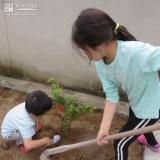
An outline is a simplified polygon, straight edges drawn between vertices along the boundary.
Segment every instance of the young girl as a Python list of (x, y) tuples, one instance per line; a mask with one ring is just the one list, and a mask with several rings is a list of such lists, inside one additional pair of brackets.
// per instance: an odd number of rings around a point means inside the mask
[[(104, 112), (97, 138), (97, 144), (101, 146), (109, 142), (107, 142), (102, 140), (103, 136), (108, 136), (112, 120), (116, 110), (119, 99), (118, 86), (120, 86), (126, 93), (128, 97), (130, 105), (129, 114), (129, 118), (126, 124), (121, 129), (119, 132), (123, 132), (155, 124), (159, 118), (160, 114), (159, 110), (160, 108), (160, 86), (158, 74), (158, 70), (160, 70), (160, 47), (155, 47), (148, 44), (137, 41), (135, 37), (130, 33), (129, 33), (125, 27), (116, 23), (103, 11), (96, 9), (87, 9), (82, 11), (72, 26), (72, 40), (79, 54), (91, 61), (96, 61), (96, 67), (100, 80), (102, 81), (103, 89), (106, 95), (106, 100)], [(115, 157), (116, 160), (128, 160), (128, 148), (132, 142), (137, 139), (140, 143), (144, 144), (154, 151), (160, 151), (160, 144), (156, 140), (153, 133), (147, 133), (143, 135), (128, 137), (114, 141)]]

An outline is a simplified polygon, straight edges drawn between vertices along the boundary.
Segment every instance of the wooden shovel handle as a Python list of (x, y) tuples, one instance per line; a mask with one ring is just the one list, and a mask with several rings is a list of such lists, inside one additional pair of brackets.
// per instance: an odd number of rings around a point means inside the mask
[(149, 126), (133, 130), (124, 132), (111, 135), (103, 138), (105, 140), (109, 141), (119, 139), (126, 137), (128, 137), (142, 134), (155, 131), (158, 130), (160, 130), (160, 124), (156, 124)]
[[(123, 138), (141, 134), (150, 132), (155, 131), (160, 129), (160, 124), (157, 124), (153, 125), (137, 129), (116, 134), (107, 136), (103, 138), (104, 140), (109, 141)], [(41, 158), (42, 156), (47, 158), (47, 156), (54, 154), (55, 154), (67, 151), (73, 149), (87, 146), (91, 145), (96, 144), (96, 139), (91, 140), (82, 142), (69, 145), (66, 145), (58, 147), (52, 149), (48, 149), (42, 153)], [(42, 159), (45, 160), (45, 158)]]
[[(160, 130), (160, 124), (156, 124), (154, 125), (153, 125), (137, 129), (124, 132), (111, 135), (104, 137), (103, 140), (109, 141), (123, 138), (132, 136), (137, 135), (139, 135), (145, 133), (151, 132), (156, 130)], [(71, 146), (72, 150), (74, 148), (78, 148), (91, 145), (96, 143), (96, 139), (94, 139), (92, 140), (86, 141), (78, 143), (72, 144)]]

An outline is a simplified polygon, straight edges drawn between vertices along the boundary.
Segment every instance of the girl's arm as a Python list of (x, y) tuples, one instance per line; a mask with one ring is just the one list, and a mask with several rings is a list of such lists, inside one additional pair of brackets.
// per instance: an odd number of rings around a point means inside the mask
[(114, 115), (117, 107), (117, 104), (110, 101), (106, 100), (105, 107), (102, 120), (100, 127), (99, 134), (98, 132), (97, 139), (97, 144), (101, 146), (102, 145), (107, 143), (109, 142), (102, 141), (102, 139), (104, 136), (108, 136), (109, 134), (109, 132), (112, 121)]

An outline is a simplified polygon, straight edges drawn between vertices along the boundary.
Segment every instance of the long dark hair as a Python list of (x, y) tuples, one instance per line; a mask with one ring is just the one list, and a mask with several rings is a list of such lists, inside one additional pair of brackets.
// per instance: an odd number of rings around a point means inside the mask
[(121, 25), (119, 25), (118, 29), (115, 31), (116, 24), (109, 15), (102, 11), (98, 9), (90, 8), (91, 9), (87, 9), (81, 12), (77, 19), (74, 23), (72, 27), (72, 40), (73, 44), (76, 48), (79, 54), (80, 53), (85, 59), (85, 55), (82, 53), (81, 49), (83, 50), (87, 50), (86, 47), (86, 45), (93, 49), (95, 49), (95, 48), (103, 43), (107, 43), (112, 40), (117, 40), (130, 41), (136, 41), (136, 39), (133, 35), (129, 33), (125, 27)]

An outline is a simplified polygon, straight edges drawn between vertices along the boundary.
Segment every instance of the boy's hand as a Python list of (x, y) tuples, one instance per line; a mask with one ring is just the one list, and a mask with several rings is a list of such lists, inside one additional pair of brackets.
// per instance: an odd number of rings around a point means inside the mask
[(38, 120), (37, 118), (35, 123), (36, 127), (35, 126), (36, 130), (35, 128), (36, 134), (38, 132), (39, 128), (38, 124), (39, 124)]

